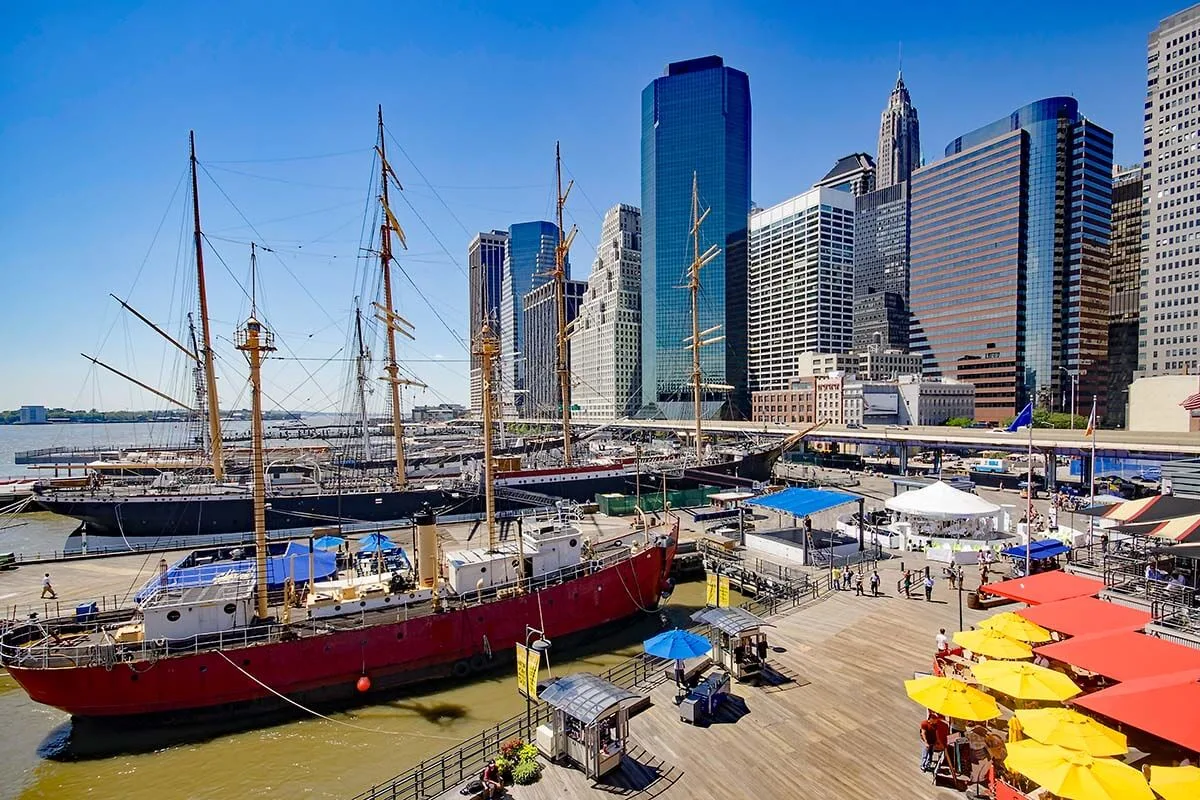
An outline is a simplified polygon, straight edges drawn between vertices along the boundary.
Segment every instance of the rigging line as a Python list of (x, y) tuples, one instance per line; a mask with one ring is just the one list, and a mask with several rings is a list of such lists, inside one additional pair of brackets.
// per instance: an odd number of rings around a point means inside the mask
[(419, 220), (422, 225), (462, 275), (467, 278), (467, 272), (444, 244), (408, 198), (407, 193), (402, 191), (399, 194), (415, 217)]
[(370, 148), (359, 148), (359, 149), (323, 154), (300, 156), (260, 159), (222, 160), (210, 161), (211, 164), (242, 164), (275, 163), (325, 159), (359, 154), (370, 151)]
[[(140, 279), (152, 253), (163, 226), (170, 211), (188, 174), (186, 168), (181, 175), (159, 221), (146, 252), (131, 284), (124, 298), (125, 302), (129, 300)], [(101, 339), (96, 350), (97, 354), (101, 351), (109, 339), (117, 320), (123, 316), (119, 311), (113, 322)]]
[[(263, 221), (259, 224), (268, 225), (288, 221), (308, 216), (322, 214), (333, 211), (352, 206), (357, 206), (357, 201), (350, 201), (314, 210), (301, 212), (283, 217)], [(230, 231), (239, 230), (247, 226), (230, 226), (232, 227), (219, 229), (221, 231)]]
[(568, 177), (573, 181), (575, 186), (596, 215), (602, 222), (604, 215), (598, 208), (583, 188), (580, 182), (570, 169), (569, 164), (564, 163)]
[[(259, 686), (284, 701), (304, 712), (331, 723), (358, 730), (392, 736), (400, 736), (399, 732), (363, 726), (337, 719), (326, 715), (307, 707), (277, 691), (244, 669), (227, 656), (222, 650), (214, 651), (239, 672)], [(406, 730), (403, 735), (408, 736), (413, 735), (424, 738), (459, 742), (459, 738)]]
[(291, 179), (262, 175), (213, 165), (212, 169), (231, 174), (269, 182), (301, 187), (337, 191), (359, 191), (359, 187), (354, 187), (296, 181)]
[(399, 262), (395, 262), (401, 273), (430, 310), (442, 325), (458, 343), (460, 347), (467, 349), (468, 345), (462, 336), (451, 327), (433, 305), (429, 299), (419, 287), (405, 268)]
[[(279, 253), (281, 252), (293, 257), (298, 256), (306, 256), (335, 259), (339, 257), (337, 254), (304, 252), (298, 247), (294, 248), (280, 246), (270, 247), (259, 244), (258, 249), (265, 252)], [(213, 234), (204, 233), (204, 237), (208, 240), (219, 241), (232, 244), (248, 245), (254, 240), (256, 244), (258, 240), (228, 238)]]
[(385, 132), (394, 144), (399, 150), (421, 179), (425, 181), (425, 186), (433, 191), (434, 195), (467, 236), (473, 235), (451, 208), (440, 195), (437, 190), (431, 183), (397, 139), (389, 130), (385, 128)]
[[(259, 242), (264, 244), (268, 241), (257, 229), (220, 185), (213, 177), (203, 162), (198, 162), (210, 180), (226, 200), (248, 226)], [(287, 263), (275, 252), (271, 251), (277, 261), (283, 266), (285, 270), (300, 287), (308, 297), (330, 321), (334, 319), (324, 307), (309, 290), (306, 283), (300, 281)]]

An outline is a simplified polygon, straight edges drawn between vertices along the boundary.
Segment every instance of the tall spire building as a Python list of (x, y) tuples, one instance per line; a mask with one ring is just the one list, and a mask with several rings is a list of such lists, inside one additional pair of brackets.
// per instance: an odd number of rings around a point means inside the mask
[(854, 305), (853, 346), (856, 353), (869, 349), (908, 351), (909, 343), (909, 294), (910, 210), (909, 187), (911, 174), (920, 164), (920, 150), (918, 117), (901, 74), (897, 79), (881, 118), (873, 191), (857, 195), (855, 212), (854, 257)]
[(920, 144), (918, 116), (900, 72), (881, 118), (876, 165), (876, 189), (883, 189), (890, 186), (907, 182), (913, 170), (920, 166)]

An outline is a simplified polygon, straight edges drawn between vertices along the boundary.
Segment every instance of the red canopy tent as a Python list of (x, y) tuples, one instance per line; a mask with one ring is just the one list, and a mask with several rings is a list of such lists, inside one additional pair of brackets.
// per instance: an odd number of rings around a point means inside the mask
[(1135, 680), (1075, 698), (1071, 703), (1194, 751), (1200, 752), (1200, 668)]
[(1037, 605), (1075, 597), (1094, 596), (1104, 589), (1104, 585), (1101, 581), (1055, 570), (981, 586), (980, 591), (1032, 605)]
[(1061, 600), (1020, 609), (1015, 613), (1047, 629), (1069, 636), (1081, 636), (1113, 631), (1142, 629), (1151, 619), (1151, 614), (1145, 611), (1111, 603), (1092, 597), (1084, 596)]
[(1119, 681), (1125, 682), (1167, 674), (1194, 671), (1200, 674), (1200, 649), (1191, 648), (1131, 630), (1126, 630), (1079, 637), (1036, 647), (1034, 653)]

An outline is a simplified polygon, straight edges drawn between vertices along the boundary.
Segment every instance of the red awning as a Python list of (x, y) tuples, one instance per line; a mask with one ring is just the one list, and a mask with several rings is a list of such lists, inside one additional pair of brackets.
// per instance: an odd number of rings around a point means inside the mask
[(1200, 650), (1181, 645), (1134, 631), (1126, 630), (1078, 637), (1033, 648), (1035, 653), (1122, 682), (1187, 671), (1200, 672)]
[(1151, 614), (1141, 610), (1119, 605), (1090, 597), (1076, 597), (1021, 609), (1015, 613), (1047, 629), (1070, 636), (1081, 636), (1113, 631), (1140, 629), (1152, 619)]
[(1101, 581), (1056, 570), (982, 586), (981, 591), (1032, 605), (1036, 605), (1076, 597), (1097, 595), (1105, 586)]
[(1132, 681), (1075, 698), (1072, 703), (1165, 740), (1200, 753), (1200, 670), (1190, 670)]

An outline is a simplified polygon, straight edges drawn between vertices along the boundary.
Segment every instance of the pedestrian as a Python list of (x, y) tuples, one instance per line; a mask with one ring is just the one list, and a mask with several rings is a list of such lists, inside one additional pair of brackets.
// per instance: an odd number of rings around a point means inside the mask
[(911, 571), (906, 570), (903, 579), (903, 589), (906, 598), (910, 598), (913, 579)]
[(46, 572), (42, 581), (41, 599), (45, 599), (48, 595), (50, 599), (56, 599), (57, 597), (56, 593), (51, 583), (50, 574)]
[(849, 591), (854, 580), (855, 573), (853, 568), (848, 567), (843, 574), (843, 589)]
[(987, 565), (985, 554), (982, 548), (977, 552), (977, 563), (980, 569), (982, 570), (986, 569)]
[(859, 571), (855, 577), (855, 592), (856, 596), (864, 596), (864, 580), (862, 571)]
[(934, 585), (934, 580), (931, 574), (927, 572), (924, 579), (924, 586), (925, 598), (927, 602), (931, 602)]
[(880, 576), (877, 570), (873, 570), (870, 580), (870, 583), (873, 596), (879, 596)]
[(949, 734), (949, 727), (943, 718), (930, 711), (927, 719), (920, 724), (920, 738), (923, 745), (921, 767), (923, 771), (929, 771), (933, 769), (933, 761), (936, 754), (945, 750)]
[(936, 653), (946, 653), (949, 649), (949, 639), (944, 628), (940, 628), (938, 633), (935, 638), (936, 648)]
[(989, 547), (984, 549), (984, 560), (985, 564), (988, 568), (990, 570), (994, 560), (994, 554), (991, 548)]
[(833, 567), (831, 584), (833, 589), (837, 590), (841, 589), (842, 571), (841, 567)]
[(956, 589), (956, 574), (954, 566), (950, 565), (943, 570), (945, 576), (947, 580), (949, 589), (952, 590)]
[(988, 571), (986, 566), (980, 567), (980, 585), (982, 586), (988, 582)]

